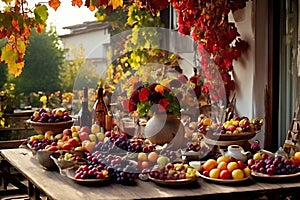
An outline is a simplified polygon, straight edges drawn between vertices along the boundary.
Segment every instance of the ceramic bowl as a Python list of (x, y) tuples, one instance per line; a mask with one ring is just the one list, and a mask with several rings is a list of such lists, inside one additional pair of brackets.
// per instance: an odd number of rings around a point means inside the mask
[(36, 153), (36, 158), (38, 161), (40, 165), (41, 165), (48, 170), (56, 170), (58, 169), (56, 165), (52, 159), (49, 157), (53, 154), (54, 154), (56, 153), (52, 151), (42, 150), (38, 150)]
[(52, 131), (55, 134), (62, 133), (64, 129), (66, 129), (71, 128), (74, 123), (74, 120), (59, 122), (48, 123), (46, 122), (34, 122), (29, 119), (26, 122), (33, 127), (33, 128), (37, 133), (42, 134), (48, 131)]

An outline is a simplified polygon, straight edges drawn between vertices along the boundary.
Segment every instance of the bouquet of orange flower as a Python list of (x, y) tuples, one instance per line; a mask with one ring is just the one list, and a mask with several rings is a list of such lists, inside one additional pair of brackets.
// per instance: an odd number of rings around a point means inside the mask
[(160, 113), (171, 113), (175, 115), (175, 116), (179, 116), (181, 107), (179, 102), (176, 96), (172, 93), (170, 89), (158, 83), (147, 83), (134, 90), (129, 99), (124, 100), (123, 103), (124, 108), (130, 112), (137, 111), (141, 117), (146, 116), (149, 111)]

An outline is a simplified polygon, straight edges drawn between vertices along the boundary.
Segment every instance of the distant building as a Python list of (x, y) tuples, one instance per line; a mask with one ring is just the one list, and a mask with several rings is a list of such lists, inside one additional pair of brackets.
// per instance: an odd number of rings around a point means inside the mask
[(64, 27), (64, 29), (69, 29), (71, 33), (58, 36), (62, 39), (65, 49), (69, 50), (66, 56), (66, 60), (70, 61), (75, 59), (71, 49), (78, 51), (83, 48), (84, 52), (84, 56), (87, 61), (90, 61), (95, 64), (100, 73), (104, 72), (107, 60), (107, 55), (106, 55), (108, 47), (110, 41), (109, 24), (105, 22), (97, 22), (93, 21), (91, 22), (85, 22), (82, 24), (75, 25)]

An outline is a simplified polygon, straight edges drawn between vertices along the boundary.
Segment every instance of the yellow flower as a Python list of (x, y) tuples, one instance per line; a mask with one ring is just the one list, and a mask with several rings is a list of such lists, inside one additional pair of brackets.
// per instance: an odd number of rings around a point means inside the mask
[(161, 85), (156, 85), (155, 90), (155, 91), (159, 93), (164, 94), (164, 87)]
[(40, 102), (44, 103), (47, 102), (47, 97), (45, 95), (40, 97)]

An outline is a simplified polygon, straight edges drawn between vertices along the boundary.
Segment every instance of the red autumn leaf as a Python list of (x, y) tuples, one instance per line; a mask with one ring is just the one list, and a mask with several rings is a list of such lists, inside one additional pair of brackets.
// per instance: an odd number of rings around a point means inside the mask
[(83, 2), (82, 0), (72, 0), (72, 6), (75, 6), (76, 5), (80, 8), (82, 6)]
[(51, 7), (56, 11), (60, 5), (61, 4), (60, 0), (49, 0), (48, 3), (50, 7)]

